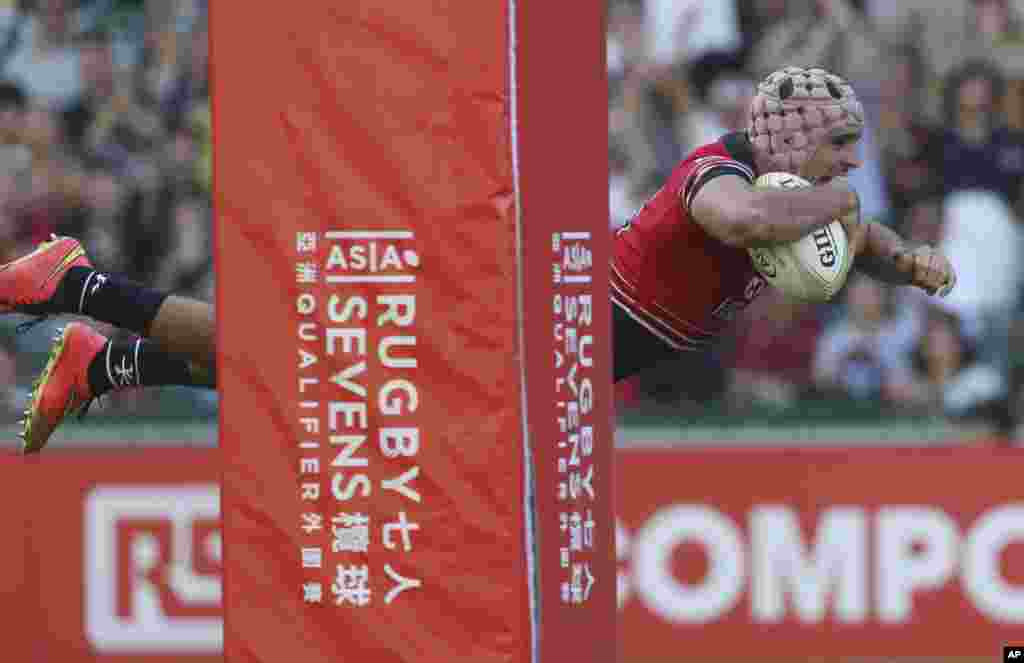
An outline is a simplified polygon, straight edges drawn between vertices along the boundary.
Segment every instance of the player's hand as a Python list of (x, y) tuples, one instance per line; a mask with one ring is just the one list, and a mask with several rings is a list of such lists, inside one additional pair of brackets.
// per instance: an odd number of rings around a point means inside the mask
[(857, 256), (865, 245), (867, 234), (867, 223), (861, 218), (861, 208), (859, 195), (850, 185), (847, 177), (837, 177), (829, 182), (829, 186), (837, 187), (849, 193), (851, 210), (839, 219), (846, 233), (853, 257)]
[(956, 273), (950, 261), (931, 246), (922, 246), (917, 248), (899, 252), (893, 257), (897, 269), (909, 276), (911, 284), (924, 290), (929, 294), (944, 297), (956, 286)]

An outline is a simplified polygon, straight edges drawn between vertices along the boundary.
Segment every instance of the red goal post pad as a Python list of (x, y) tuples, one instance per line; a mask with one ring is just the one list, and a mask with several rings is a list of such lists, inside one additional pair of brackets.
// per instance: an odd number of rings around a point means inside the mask
[[(576, 20), (568, 54), (564, 8), (509, 4), (316, 0), (254, 11), (244, 2), (211, 5), (211, 38), (223, 475), (225, 660), (315, 662), (370, 656), (374, 662), (612, 660), (615, 651), (608, 302), (604, 292), (608, 248), (603, 17), (596, 8)], [(564, 67), (573, 72), (572, 108), (565, 101)]]

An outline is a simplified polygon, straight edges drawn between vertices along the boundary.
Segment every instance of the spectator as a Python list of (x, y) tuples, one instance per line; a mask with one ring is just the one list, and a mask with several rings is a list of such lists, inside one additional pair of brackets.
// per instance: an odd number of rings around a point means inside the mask
[(882, 173), (886, 183), (886, 195), (891, 202), (893, 218), (899, 220), (913, 202), (936, 191), (940, 185), (942, 133), (923, 118), (921, 102), (925, 80), (919, 55), (911, 46), (893, 47), (887, 54), (887, 76), (881, 81), (877, 119), (879, 150), (882, 163)]
[(25, 134), (25, 119), (28, 108), (28, 99), (21, 87), (12, 81), (0, 81), (0, 163), (5, 171), (18, 172), (25, 172), (29, 167), (31, 160), (31, 154), (24, 144)]
[(188, 124), (198, 153), (195, 165), (195, 175), (198, 183), (209, 196), (211, 192), (212, 172), (212, 119), (209, 99), (205, 98), (201, 102), (197, 102), (188, 116)]
[(625, 152), (615, 141), (611, 141), (609, 153), (609, 205), (611, 228), (618, 228), (625, 224), (638, 206), (633, 191), (633, 187), (629, 175), (629, 163)]
[(642, 199), (651, 182), (658, 182), (660, 176), (669, 171), (681, 154), (676, 125), (685, 115), (679, 112), (683, 106), (674, 106), (675, 102), (686, 101), (680, 97), (667, 98), (644, 67), (632, 67), (627, 70), (622, 81), (621, 92), (613, 101), (609, 119), (611, 138), (619, 142), (625, 150), (627, 159), (631, 166), (630, 177), (635, 190)]
[(625, 159), (629, 165), (630, 190), (638, 193), (645, 182), (651, 180), (658, 167), (658, 153), (651, 131), (650, 92), (653, 80), (645, 63), (644, 29), (642, 7), (636, 3), (621, 1), (614, 5), (609, 18), (609, 41), (618, 47), (609, 51), (609, 103), (609, 124), (610, 140), (623, 150)]
[(188, 43), (188, 58), (183, 67), (178, 70), (175, 77), (160, 98), (162, 113), (172, 123), (186, 123), (189, 114), (197, 105), (201, 105), (208, 96), (208, 32), (204, 21), (196, 24), (194, 31)]
[(60, 107), (78, 94), (81, 83), (79, 75), (78, 53), (73, 43), (76, 28), (69, 0), (31, 0), (19, 3), (19, 9), (11, 26), (13, 43), (4, 67), (4, 74), (19, 83), (28, 92), (29, 96), (44, 104)]
[(878, 80), (884, 58), (884, 45), (864, 16), (846, 0), (800, 0), (787, 3), (787, 16), (765, 32), (753, 49), (750, 65), (755, 78), (786, 64), (819, 65), (831, 71), (841, 72), (859, 92), (868, 89), (868, 84)]
[(749, 104), (757, 83), (746, 73), (737, 57), (728, 53), (716, 53), (707, 55), (695, 61), (690, 69), (689, 78), (694, 94), (692, 107), (686, 120), (681, 123), (685, 128), (681, 139), (688, 150), (715, 140), (727, 132), (741, 130), (745, 125)]
[(1007, 435), (1012, 431), (1014, 422), (1006, 396), (1007, 388), (1004, 375), (985, 363), (978, 361), (977, 348), (967, 335), (959, 318), (938, 308), (931, 308), (927, 324), (913, 355), (914, 366), (919, 375), (919, 391), (932, 411), (945, 414), (957, 419), (980, 419), (994, 424), (1000, 434)]
[(960, 283), (945, 307), (959, 317), (971, 342), (976, 345), (979, 364), (996, 373), (1001, 389), (1008, 390), (1010, 365), (1009, 354), (1009, 335), (1021, 291), (1021, 260), (1024, 256), (1019, 216), (1024, 207), (1024, 136), (1007, 128), (1000, 110), (1005, 83), (1002, 73), (987, 60), (970, 60), (953, 72), (947, 81), (944, 107), (948, 127), (943, 135), (943, 184), (947, 194), (943, 243), (947, 253), (967, 277), (966, 283)]
[(909, 386), (912, 377), (906, 357), (914, 340), (905, 321), (894, 317), (889, 294), (876, 282), (866, 277), (854, 274), (846, 290), (844, 316), (829, 326), (824, 333), (817, 347), (813, 370), (815, 383), (820, 392), (837, 394), (857, 399), (903, 403), (914, 400)]
[(941, 309), (930, 309), (926, 325), (913, 354), (913, 365), (928, 395), (927, 401), (936, 406), (941, 406), (943, 392), (954, 376), (966, 366), (973, 362), (974, 352), (955, 315), (944, 314)]
[(65, 150), (63, 134), (57, 115), (48, 106), (36, 105), (29, 109), (25, 117), (24, 139), (32, 155), (28, 178), (27, 194), (21, 202), (19, 240), (32, 244), (43, 241), (63, 228), (72, 207), (74, 165)]
[(960, 318), (964, 333), (975, 347), (979, 363), (995, 371), (1006, 384), (1009, 371), (1009, 340), (1010, 328), (1020, 300), (1024, 235), (1012, 210), (1002, 196), (993, 192), (971, 190), (951, 194), (946, 200), (942, 247), (946, 255), (958, 265), (958, 271), (966, 277), (942, 304), (944, 309)]
[(81, 197), (81, 206), (78, 211), (82, 229), (80, 236), (84, 245), (96, 264), (107, 270), (123, 273), (129, 271), (129, 259), (132, 253), (123, 245), (127, 233), (125, 228), (131, 226), (131, 212), (136, 209), (134, 193), (127, 183), (97, 161), (84, 171)]
[[(745, 64), (749, 64), (753, 53), (764, 36), (769, 33), (789, 16), (788, 5), (791, 0), (740, 0), (737, 4), (738, 20), (741, 36), (741, 47), (739, 51), (739, 55)], [(751, 74), (755, 79), (757, 74)]]
[(98, 116), (113, 100), (116, 90), (116, 86), (112, 47), (109, 37), (106, 33), (96, 31), (83, 36), (79, 41), (79, 59), (82, 90), (64, 107), (62, 118), (68, 143), (80, 158), (94, 149), (93, 138), (89, 133)]
[(209, 215), (204, 200), (198, 197), (183, 198), (175, 205), (172, 216), (171, 238), (166, 255), (157, 271), (153, 280), (155, 287), (189, 296), (195, 296), (202, 287), (204, 279), (213, 266), (213, 261), (208, 249), (212, 239), (212, 229), (207, 222)]
[(25, 177), (14, 172), (6, 170), (0, 170), (0, 262), (7, 262), (23, 253), (24, 245), (18, 241), (19, 227), (19, 219), (18, 214), (21, 206), (19, 192), (21, 180)]
[(618, 94), (623, 80), (629, 72), (641, 64), (645, 56), (643, 15), (641, 9), (636, 3), (623, 0), (612, 1), (608, 12), (607, 47), (606, 51), (609, 81), (612, 91), (610, 98), (614, 99)]
[(927, 87), (924, 110), (936, 122), (941, 121), (943, 114), (943, 97), (946, 87), (942, 83), (965, 62), (982, 58), (999, 62), (1021, 45), (1024, 36), (1019, 8), (1008, 0), (914, 0), (909, 3), (913, 8), (907, 12), (902, 35), (907, 42), (920, 48), (925, 69), (932, 84)]
[(990, 62), (972, 59), (953, 72), (946, 83), (945, 110), (945, 129), (943, 133), (943, 184), (945, 191), (987, 190), (997, 193), (1011, 206), (1018, 206), (1024, 180), (1024, 135), (1008, 129), (1000, 110), (1006, 82), (1000, 71)]
[(735, 0), (645, 0), (647, 41), (649, 61), (656, 67), (669, 69), (684, 65), (710, 51), (738, 51), (742, 46)]

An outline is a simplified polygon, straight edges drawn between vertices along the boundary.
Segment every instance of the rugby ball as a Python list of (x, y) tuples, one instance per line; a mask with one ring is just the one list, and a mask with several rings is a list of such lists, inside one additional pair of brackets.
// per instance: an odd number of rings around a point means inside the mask
[[(788, 296), (805, 302), (827, 302), (841, 290), (847, 278), (852, 262), (849, 242), (842, 224), (837, 220), (795, 241), (765, 247), (749, 248), (748, 252), (755, 268), (768, 282)], [(792, 189), (812, 186), (810, 182), (796, 175), (780, 172), (772, 172), (760, 176), (754, 183), (754, 187)]]

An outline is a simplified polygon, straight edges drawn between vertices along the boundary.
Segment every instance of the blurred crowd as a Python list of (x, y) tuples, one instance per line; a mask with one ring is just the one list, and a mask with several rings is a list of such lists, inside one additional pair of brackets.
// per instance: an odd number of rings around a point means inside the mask
[[(736, 411), (757, 407), (786, 411), (834, 397), (874, 403), (886, 411), (984, 421), (1007, 433), (1014, 429), (1021, 409), (1024, 303), (1022, 298), (1024, 186), (1024, 0), (610, 0), (608, 15), (610, 205), (612, 227), (621, 225), (661, 184), (678, 161), (693, 148), (745, 126), (747, 104), (759, 78), (787, 64), (823, 66), (849, 79), (865, 106), (868, 127), (862, 145), (863, 167), (850, 178), (861, 196), (865, 216), (893, 227), (908, 239), (940, 245), (959, 271), (959, 285), (950, 297), (941, 301), (909, 288), (890, 288), (854, 274), (837, 301), (826, 306), (801, 305), (770, 291), (747, 310), (732, 336), (710, 357), (683, 356), (632, 382), (621, 394), (627, 406), (719, 403)], [(695, 370), (707, 379), (692, 380)]]
[[(0, 263), (22, 255), (53, 233), (80, 237), (96, 267), (125, 274), (142, 283), (212, 301), (213, 295), (210, 110), (207, 77), (207, 0), (0, 0)], [(16, 320), (7, 315), (0, 325), (0, 384), (4, 384), (4, 406), (13, 411), (21, 404), (39, 363), (20, 359), (46, 349), (51, 335), (15, 333)]]

